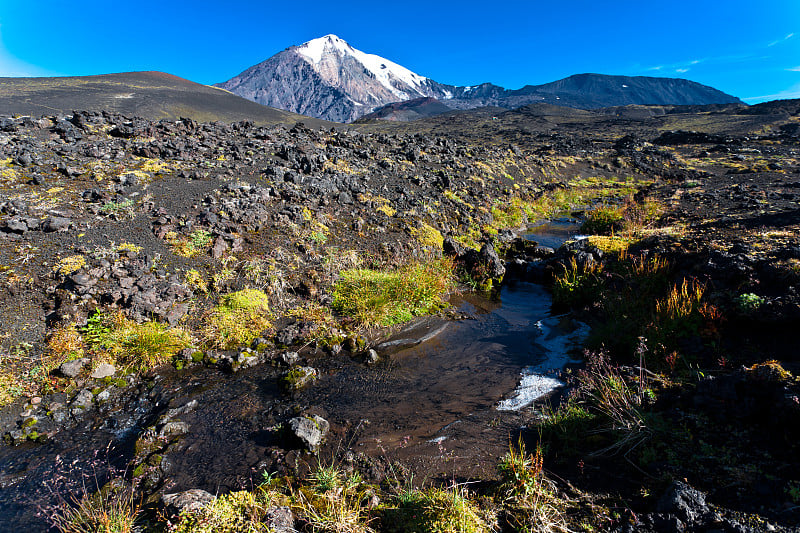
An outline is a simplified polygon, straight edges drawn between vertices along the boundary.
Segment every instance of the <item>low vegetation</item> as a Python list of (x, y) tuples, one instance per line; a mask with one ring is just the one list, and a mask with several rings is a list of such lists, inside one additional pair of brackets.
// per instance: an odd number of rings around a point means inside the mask
[(444, 298), (452, 287), (453, 279), (453, 263), (450, 259), (442, 258), (408, 264), (393, 271), (383, 271), (368, 269), (354, 269), (341, 271), (339, 281), (333, 286), (333, 309), (343, 315), (353, 318), (357, 323), (368, 326), (380, 325), (385, 326), (405, 322), (416, 316), (432, 313), (446, 305)]
[(272, 326), (269, 308), (269, 297), (262, 291), (255, 289), (243, 289), (243, 290), (223, 295), (217, 306), (207, 313), (200, 328), (202, 337), (208, 345), (218, 348), (227, 349), (248, 344)]
[(285, 502), (286, 497), (267, 488), (258, 488), (253, 491), (238, 491), (219, 496), (213, 500), (207, 505), (195, 511), (181, 513), (177, 521), (169, 530), (178, 533), (234, 533), (263, 531), (267, 529), (265, 522), (266, 512), (272, 508)]
[(170, 362), (176, 353), (191, 344), (191, 336), (184, 330), (153, 321), (147, 321), (140, 324), (127, 318), (120, 313), (98, 313), (89, 319), (82, 338), (99, 359), (110, 359), (114, 364), (137, 371), (145, 371)]
[(119, 478), (108, 483), (98, 491), (74, 500), (66, 500), (55, 509), (48, 512), (48, 517), (53, 527), (62, 533), (131, 533), (140, 530), (136, 523), (142, 512), (141, 504), (130, 486)]

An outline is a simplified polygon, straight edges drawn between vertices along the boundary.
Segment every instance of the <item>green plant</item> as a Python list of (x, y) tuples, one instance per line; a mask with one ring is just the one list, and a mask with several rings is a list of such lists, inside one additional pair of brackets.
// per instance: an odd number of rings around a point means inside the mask
[(414, 317), (434, 312), (445, 305), (443, 297), (452, 287), (453, 265), (451, 260), (443, 258), (406, 265), (394, 271), (387, 272), (368, 269), (353, 269), (340, 272), (340, 278), (333, 288), (333, 307), (337, 312), (354, 318), (360, 323), (367, 325), (388, 325), (405, 322)]
[(800, 503), (800, 482), (796, 481), (790, 481), (786, 489), (786, 494), (791, 498), (792, 502), (796, 504)]
[(208, 284), (207, 282), (200, 273), (200, 272), (195, 269), (189, 269), (185, 274), (184, 278), (187, 285), (194, 290), (204, 294), (208, 292)]
[(580, 231), (585, 234), (600, 235), (609, 235), (622, 229), (623, 213), (623, 209), (619, 207), (602, 204), (594, 208), (586, 213)]
[(267, 510), (277, 505), (285, 505), (287, 499), (277, 492), (269, 489), (259, 488), (252, 492), (248, 491), (238, 491), (217, 497), (207, 505), (197, 510), (181, 512), (178, 522), (171, 531), (178, 533), (254, 533), (268, 530), (264, 522)]
[(736, 299), (736, 303), (739, 310), (746, 313), (751, 313), (756, 311), (765, 303), (763, 298), (753, 293), (745, 293), (740, 295)]
[(100, 207), (100, 211), (106, 213), (119, 213), (121, 212), (132, 213), (132, 208), (134, 204), (133, 199), (128, 199), (118, 202), (109, 202)]
[(408, 490), (401, 493), (395, 498), (395, 506), (388, 508), (385, 512), (384, 526), (393, 533), (482, 533), (490, 531), (477, 506), (470, 499), (464, 486), (456, 486), (448, 489), (434, 488), (423, 490)]
[(369, 500), (370, 491), (357, 474), (346, 476), (335, 465), (325, 466), (319, 464), (306, 480), (310, 483), (293, 493), (293, 507), (298, 517), (307, 524), (311, 532), (340, 533), (369, 533), (373, 531), (369, 526), (369, 507), (363, 504)]
[(84, 331), (84, 339), (91, 349), (101, 350), (117, 363), (139, 371), (145, 371), (157, 366), (168, 363), (177, 352), (191, 344), (191, 338), (185, 330), (168, 326), (154, 321), (149, 321), (139, 324), (125, 317), (120, 313), (97, 313), (89, 319)]
[(93, 494), (87, 494), (79, 499), (71, 499), (63, 502), (49, 517), (53, 526), (62, 533), (130, 533), (134, 531), (135, 522), (141, 511), (140, 503), (135, 499), (133, 489), (125, 483), (117, 480), (108, 483), (100, 490)]
[(593, 263), (580, 267), (573, 256), (566, 265), (562, 265), (562, 272), (554, 276), (553, 293), (553, 301), (555, 305), (566, 306), (578, 306), (596, 301), (603, 287), (603, 282), (599, 275), (602, 271), (602, 264)]
[(184, 257), (193, 257), (205, 251), (211, 246), (213, 239), (213, 235), (205, 229), (198, 229), (191, 232), (188, 237), (180, 234), (175, 231), (167, 232), (164, 238), (172, 246), (175, 253)]
[(571, 397), (556, 409), (546, 408), (543, 413), (545, 417), (539, 426), (543, 441), (549, 453), (554, 457), (563, 456), (572, 456), (578, 453), (586, 444), (586, 435), (597, 426), (596, 416), (588, 410), (586, 406), (573, 397)]
[(198, 229), (189, 234), (190, 243), (193, 248), (197, 250), (203, 250), (210, 247), (213, 239), (213, 235), (209, 231), (202, 229)]
[(314, 231), (309, 234), (309, 240), (313, 243), (319, 246), (323, 245), (327, 242), (328, 238), (326, 234), (322, 231)]
[[(606, 353), (600, 352), (589, 354), (586, 368), (579, 373), (579, 381), (582, 392), (590, 398), (592, 407), (602, 418), (602, 425), (595, 431), (601, 433), (610, 433), (613, 437), (613, 443), (599, 450), (593, 451), (592, 455), (612, 454), (622, 452), (625, 456), (651, 438), (654, 431), (649, 425), (643, 410), (650, 396), (644, 392), (647, 388), (642, 375), (636, 388), (630, 386), (616, 367), (612, 366)], [(642, 345), (640, 349), (644, 352), (647, 348)]]
[(498, 466), (500, 477), (498, 492), (504, 508), (506, 521), (517, 531), (544, 533), (569, 530), (563, 515), (564, 502), (558, 498), (555, 486), (544, 474), (542, 449), (538, 448), (532, 456), (527, 454), (521, 438), (517, 447), (510, 446), (509, 451), (501, 460)]
[(217, 307), (206, 314), (200, 330), (207, 344), (217, 348), (228, 349), (248, 344), (265, 330), (269, 329), (271, 325), (267, 295), (262, 291), (254, 289), (243, 289), (243, 290), (223, 295)]

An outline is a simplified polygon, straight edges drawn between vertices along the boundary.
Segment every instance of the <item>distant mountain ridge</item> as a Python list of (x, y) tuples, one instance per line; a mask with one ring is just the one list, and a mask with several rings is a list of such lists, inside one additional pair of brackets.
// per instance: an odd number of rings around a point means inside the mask
[(329, 123), (305, 117), (283, 110), (264, 107), (218, 88), (202, 85), (164, 72), (129, 72), (89, 76), (28, 78), (0, 78), (0, 115), (25, 115), (38, 116), (58, 113), (71, 114), (73, 110), (100, 111), (119, 113), (130, 117), (137, 116), (151, 120), (189, 118), (199, 121), (212, 121), (219, 120), (229, 122), (248, 120), (260, 125), (283, 123), (291, 125), (301, 120), (312, 126), (330, 127)]
[[(495, 106), (510, 109), (534, 103), (544, 103), (584, 109), (631, 105), (696, 105), (742, 103), (739, 99), (716, 89), (686, 79), (592, 74), (578, 74), (543, 85), (529, 85), (513, 91), (490, 83), (468, 86), (447, 85), (417, 74), (402, 66), (376, 55), (362, 52), (335, 35), (327, 35), (298, 46), (292, 46), (217, 86), (257, 103), (302, 114), (340, 122), (350, 122), (390, 104), (428, 98), (435, 98), (451, 109), (468, 109), (487, 106)], [(406, 106), (403, 116), (413, 116), (414, 105)], [(432, 109), (429, 101), (419, 100), (428, 108), (420, 114), (426, 115)]]

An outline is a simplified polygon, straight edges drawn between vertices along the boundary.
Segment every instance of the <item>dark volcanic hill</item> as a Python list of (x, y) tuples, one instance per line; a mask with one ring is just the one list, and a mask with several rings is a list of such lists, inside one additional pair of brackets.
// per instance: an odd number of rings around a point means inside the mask
[(248, 120), (260, 125), (283, 123), (292, 124), (303, 121), (316, 127), (326, 125), (322, 121), (259, 105), (218, 88), (200, 84), (161, 72), (131, 72), (92, 76), (36, 78), (0, 78), (0, 114), (37, 116), (56, 113), (70, 113), (76, 109), (119, 113), (128, 116), (137, 116), (151, 120), (189, 118), (200, 121), (220, 120), (230, 122)]
[(384, 106), (367, 115), (363, 116), (360, 120), (410, 121), (441, 114), (453, 111), (454, 110), (434, 98), (426, 97), (416, 99), (393, 103)]
[[(545, 103), (584, 109), (631, 105), (699, 105), (741, 103), (739, 99), (710, 87), (684, 79), (580, 74), (542, 85), (528, 85), (515, 91), (488, 83), (471, 86), (456, 86), (439, 83), (379, 56), (362, 52), (335, 35), (327, 35), (298, 46), (293, 46), (248, 69), (218, 86), (257, 103), (329, 120), (348, 122), (377, 111), (375, 118), (394, 120), (410, 120), (430, 115), (434, 109), (417, 110), (419, 114), (409, 111), (419, 106), (418, 102), (411, 103), (400, 112), (397, 107), (388, 112), (380, 109), (390, 104), (423, 98), (435, 98), (451, 109), (470, 109), (479, 107), (494, 106), (511, 109), (534, 103)], [(440, 106), (440, 113), (449, 110)]]

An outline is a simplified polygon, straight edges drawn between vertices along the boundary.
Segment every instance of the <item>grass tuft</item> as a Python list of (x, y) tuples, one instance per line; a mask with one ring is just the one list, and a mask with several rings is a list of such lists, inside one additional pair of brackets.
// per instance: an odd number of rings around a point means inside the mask
[(248, 344), (265, 330), (271, 327), (268, 301), (268, 297), (264, 292), (254, 289), (245, 289), (222, 296), (218, 306), (210, 311), (205, 317), (204, 323), (201, 327), (201, 332), (206, 343), (213, 347), (224, 349), (229, 349)]
[(482, 533), (490, 531), (476, 504), (470, 500), (466, 489), (460, 486), (446, 489), (440, 488), (402, 492), (396, 499), (396, 507), (387, 509), (384, 524), (392, 533)]
[(73, 501), (64, 501), (52, 514), (49, 518), (54, 528), (62, 533), (131, 533), (135, 530), (135, 522), (141, 511), (140, 504), (136, 501), (132, 488), (125, 484), (116, 484), (112, 481), (96, 493), (85, 495), (81, 498)]
[(416, 316), (432, 313), (446, 305), (442, 297), (452, 288), (453, 270), (453, 263), (450, 259), (442, 258), (407, 265), (390, 272), (367, 269), (353, 269), (340, 272), (340, 278), (333, 288), (333, 307), (337, 312), (353, 318), (362, 325), (390, 325), (405, 322)]
[(92, 316), (84, 330), (84, 339), (91, 349), (101, 349), (112, 358), (115, 363), (139, 371), (145, 371), (170, 362), (176, 353), (191, 344), (191, 337), (184, 329), (170, 327), (161, 323), (150, 321), (139, 324), (127, 318), (121, 313), (107, 314), (99, 313)]

